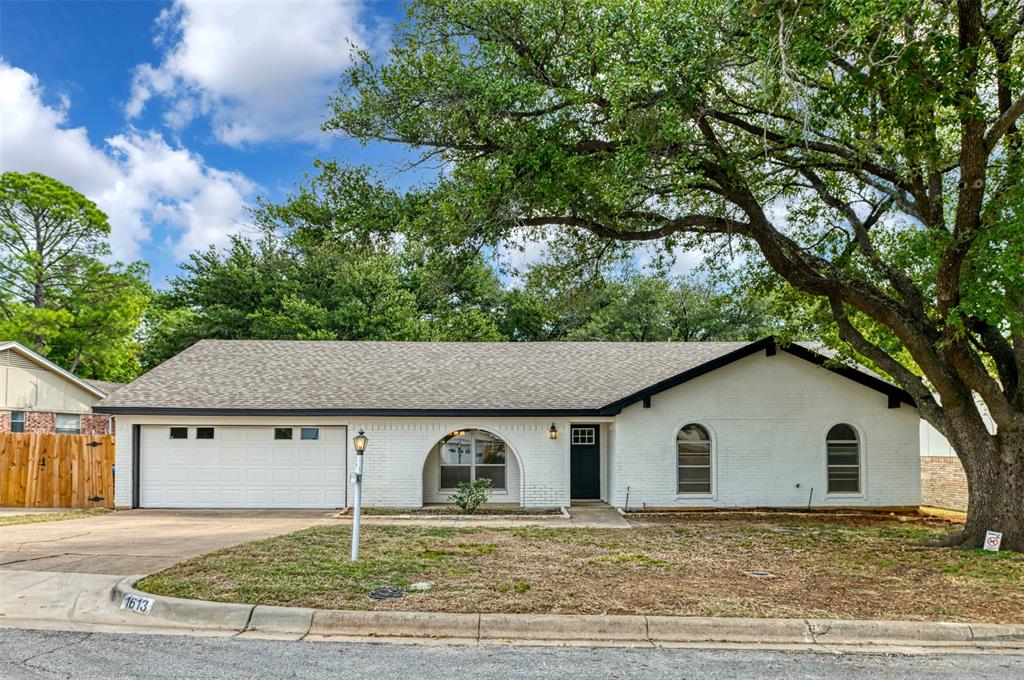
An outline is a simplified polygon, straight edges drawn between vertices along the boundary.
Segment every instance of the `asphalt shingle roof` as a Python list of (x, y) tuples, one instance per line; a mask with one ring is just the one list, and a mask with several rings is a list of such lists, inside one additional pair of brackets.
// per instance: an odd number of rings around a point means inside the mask
[(87, 382), (91, 385), (105, 392), (108, 396), (125, 385), (126, 384), (117, 382), (100, 380), (88, 379)]
[(99, 409), (296, 410), (589, 410), (598, 409), (730, 353), (751, 346), (750, 342), (646, 343), (549, 342), (541, 343), (473, 343), (203, 340), (96, 404)]

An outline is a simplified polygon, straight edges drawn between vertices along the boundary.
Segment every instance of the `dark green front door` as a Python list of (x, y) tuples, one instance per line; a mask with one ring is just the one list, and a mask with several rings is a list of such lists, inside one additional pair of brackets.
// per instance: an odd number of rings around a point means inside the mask
[(599, 435), (600, 429), (598, 425), (571, 425), (570, 430), (570, 485), (571, 499), (600, 499), (600, 446)]

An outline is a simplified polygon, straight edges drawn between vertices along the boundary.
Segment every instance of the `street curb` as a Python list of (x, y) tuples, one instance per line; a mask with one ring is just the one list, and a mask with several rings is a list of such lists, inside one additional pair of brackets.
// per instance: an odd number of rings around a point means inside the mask
[[(239, 632), (249, 628), (255, 607), (251, 605), (213, 602), (169, 597), (157, 597), (137, 590), (134, 585), (144, 577), (137, 575), (127, 577), (118, 582), (106, 597), (80, 597), (70, 615), (71, 620), (78, 622), (111, 625), (139, 625), (198, 630), (232, 631)], [(147, 598), (153, 601), (151, 608), (144, 614), (120, 608), (126, 596)]]
[[(998, 650), (1024, 649), (1024, 624), (1009, 624), (852, 620), (725, 618), (625, 615), (557, 615), (331, 610), (222, 603), (165, 597), (142, 592), (134, 587), (142, 576), (131, 576), (116, 584), (106, 601), (106, 607), (76, 606), (71, 619), (87, 623), (224, 631), (245, 635), (257, 634), (326, 639), (340, 637), (448, 639), (479, 642), (518, 641), (560, 643), (723, 643), (862, 647), (901, 646)], [(148, 613), (140, 614), (119, 608), (125, 596), (149, 598), (154, 602)]]
[(315, 610), (309, 634), (319, 636), (371, 636), (396, 637), (464, 638), (477, 639), (479, 634), (479, 614), (452, 614), (429, 612), (334, 610)]

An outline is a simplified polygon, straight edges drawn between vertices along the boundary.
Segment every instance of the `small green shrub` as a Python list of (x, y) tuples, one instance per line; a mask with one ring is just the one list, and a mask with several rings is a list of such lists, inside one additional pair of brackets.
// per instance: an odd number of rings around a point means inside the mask
[(461, 482), (457, 485), (455, 493), (450, 496), (450, 500), (466, 514), (472, 514), (482, 504), (488, 499), (488, 492), (492, 484), (491, 480), (486, 478), (478, 478), (470, 482)]

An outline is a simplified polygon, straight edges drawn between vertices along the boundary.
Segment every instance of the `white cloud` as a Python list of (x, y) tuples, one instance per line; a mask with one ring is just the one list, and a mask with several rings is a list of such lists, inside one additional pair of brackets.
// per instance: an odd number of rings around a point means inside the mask
[(327, 97), (337, 85), (340, 74), (350, 62), (351, 44), (367, 44), (375, 40), (359, 21), (360, 3), (350, 0), (278, 0), (274, 2), (205, 2), (201, 0), (177, 0), (159, 15), (157, 45), (165, 50), (160, 65), (140, 64), (135, 71), (130, 99), (124, 107), (127, 117), (136, 118), (155, 97), (165, 99), (164, 122), (173, 129), (180, 129), (199, 116), (209, 116), (215, 137), (232, 146), (275, 140), (316, 140), (323, 137), (318, 127), (324, 115)]
[(62, 96), (58, 105), (49, 107), (42, 101), (43, 92), (35, 76), (0, 60), (0, 167), (6, 170), (33, 170), (57, 177), (86, 193), (93, 193), (116, 181), (120, 175), (117, 165), (101, 151), (91, 145), (85, 128), (66, 128), (69, 100)]
[(163, 243), (177, 259), (197, 248), (225, 243), (229, 235), (245, 227), (245, 205), (257, 186), (242, 174), (209, 167), (202, 157), (184, 148), (172, 146), (158, 133), (132, 130), (106, 139), (104, 147), (93, 146), (84, 127), (67, 127), (70, 101), (64, 96), (55, 107), (44, 102), (44, 90), (34, 75), (0, 60), (0, 170), (24, 172), (38, 171), (59, 179), (88, 196), (109, 215), (112, 230), (111, 241), (114, 256), (119, 259), (135, 259), (142, 244), (152, 239), (151, 226), (165, 226)]

